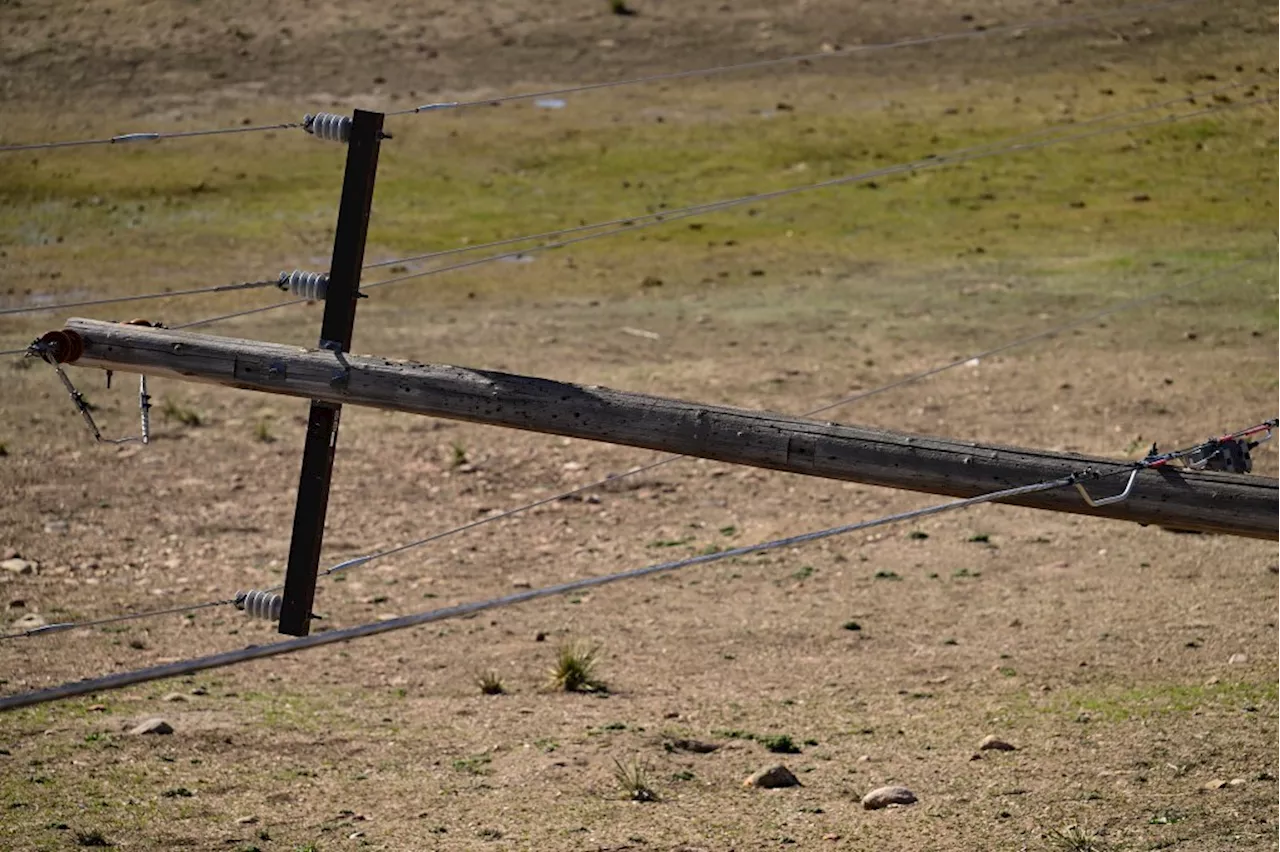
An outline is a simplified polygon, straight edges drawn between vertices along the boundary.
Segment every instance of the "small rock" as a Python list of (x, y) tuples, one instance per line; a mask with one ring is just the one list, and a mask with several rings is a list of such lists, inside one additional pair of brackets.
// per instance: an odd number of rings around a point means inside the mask
[(252, 815), (237, 817), (236, 823), (239, 825), (250, 825), (258, 823), (258, 818)]
[(778, 765), (760, 770), (753, 774), (744, 781), (744, 786), (768, 789), (800, 786), (800, 782), (789, 769), (782, 765)]
[(64, 534), (69, 532), (70, 526), (68, 522), (64, 520), (51, 520), (44, 523), (44, 532), (52, 534)]
[(87, 707), (87, 712), (106, 712), (108, 707), (104, 704), (95, 704)]
[(1228, 782), (1223, 779), (1215, 779), (1204, 784), (1202, 789), (1209, 790), (1216, 790), (1221, 789), (1227, 786)]
[(1228, 664), (1233, 665), (1248, 663), (1248, 658), (1246, 654), (1241, 653), (1231, 654), (1228, 660)]
[(1247, 783), (1245, 778), (1238, 777), (1234, 778), (1227, 782), (1227, 786), (1232, 787), (1237, 787), (1242, 786)]
[(186, 695), (175, 692), (163, 696), (162, 701), (167, 702), (185, 702), (189, 700)]
[(703, 742), (697, 740), (680, 738), (668, 741), (669, 749), (699, 754), (712, 753), (720, 748), (719, 744)]
[(23, 631), (32, 630), (46, 625), (47, 621), (44, 617), (36, 613), (29, 613), (14, 621), (13, 626), (15, 629)]
[(829, 841), (835, 842), (841, 840), (841, 835), (833, 833), (823, 834), (823, 839)]
[(28, 575), (34, 573), (38, 567), (38, 563), (17, 557), (14, 557), (0, 562), (0, 570), (13, 574)]
[(1013, 751), (1017, 750), (1015, 746), (992, 735), (989, 735), (983, 739), (979, 745), (979, 750), (988, 750)]
[(161, 718), (157, 717), (145, 721), (130, 730), (128, 734), (135, 735), (145, 735), (149, 734), (162, 735), (169, 735), (173, 733), (174, 729), (168, 722)]
[(917, 798), (914, 793), (907, 788), (900, 786), (885, 786), (871, 791), (864, 795), (861, 801), (864, 809), (869, 810), (883, 809), (892, 805), (907, 806), (917, 802)]

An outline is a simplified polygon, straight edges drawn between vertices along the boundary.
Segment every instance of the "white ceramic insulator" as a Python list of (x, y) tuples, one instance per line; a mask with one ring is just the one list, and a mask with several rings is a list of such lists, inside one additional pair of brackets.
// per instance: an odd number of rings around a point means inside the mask
[(265, 591), (252, 590), (237, 593), (235, 598), (236, 606), (251, 617), (267, 620), (278, 620), (282, 606), (283, 600), (281, 595)]
[(351, 117), (327, 113), (319, 113), (314, 115), (309, 114), (304, 117), (304, 129), (321, 140), (346, 143), (349, 139), (352, 123)]
[(301, 270), (295, 270), (291, 272), (282, 272), (279, 279), (279, 286), (297, 296), (312, 301), (323, 301), (326, 296), (329, 277), (327, 273), (309, 272)]

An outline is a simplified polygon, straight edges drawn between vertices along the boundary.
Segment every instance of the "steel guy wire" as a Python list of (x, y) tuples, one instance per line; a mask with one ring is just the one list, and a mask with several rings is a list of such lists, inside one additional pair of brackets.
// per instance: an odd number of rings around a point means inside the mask
[[(1239, 263), (1173, 287), (1113, 305), (1068, 322), (952, 361), (865, 391), (850, 395), (802, 414), (809, 417), (925, 379), (968, 363), (1068, 331), (1117, 313), (1135, 308), (1247, 267), (1264, 263), (1263, 258)], [(319, 573), (321, 578), (440, 540), (550, 504), (621, 479), (641, 474), (688, 457), (679, 455), (669, 455), (644, 465), (541, 499), (397, 546), (341, 562)], [(1, 636), (0, 641), (53, 633), (97, 625), (191, 611), (236, 603), (235, 598), (164, 609), (140, 611), (97, 620), (59, 623)], [(264, 590), (270, 593), (283, 587), (278, 585)], [(1181, 450), (1164, 455), (1175, 458)], [(1193, 452), (1193, 447), (1182, 454)]]
[(575, 85), (529, 93), (511, 94), (467, 101), (450, 101), (431, 103), (386, 113), (388, 117), (492, 105), (510, 102), (560, 96), (619, 87), (730, 73), (876, 52), (905, 47), (917, 46), (1057, 27), (1131, 14), (1141, 14), (1193, 3), (1199, 0), (1170, 0), (1163, 2), (1127, 6), (1076, 16), (1038, 19), (1014, 24), (1004, 24), (980, 30), (974, 29), (914, 37), (891, 42), (836, 48), (832, 50), (750, 61), (719, 66), (660, 73), (618, 80)]
[[(366, 264), (362, 269), (367, 270), (381, 268), (511, 245), (526, 242), (563, 236), (651, 219), (660, 219), (682, 212), (687, 208), (677, 208), (672, 210), (620, 218), (535, 234), (506, 238), (490, 242), (435, 251)], [(1268, 78), (1230, 84), (1214, 89), (1190, 94), (1152, 104), (1122, 110), (1067, 124), (1052, 125), (1014, 136), (1001, 142), (992, 142), (966, 147), (950, 153), (947, 157), (999, 147), (1019, 141), (1026, 141), (1067, 129), (1077, 129), (1203, 98), (1211, 98), (1229, 91), (1271, 82)]]
[[(809, 191), (868, 181), (876, 178), (940, 167), (998, 155), (1033, 150), (1057, 144), (1143, 128), (1270, 101), (1269, 97), (1237, 102), (1115, 127), (1103, 127), (1088, 132), (1062, 133), (1044, 138), (1045, 129), (1012, 137), (1003, 144), (995, 143), (958, 149), (950, 153), (887, 166), (861, 173), (836, 177), (819, 182), (620, 219), (548, 233), (553, 234), (571, 234), (594, 231), (580, 236), (409, 273), (362, 285), (360, 290), (365, 291), (422, 277), (474, 267), (492, 262), (565, 247), (602, 237), (607, 237), (752, 203), (758, 203)], [(1104, 122), (1164, 108), (1170, 105), (1194, 100), (1256, 83), (1239, 83), (1093, 118), (1071, 127), (1092, 127)], [(174, 330), (189, 329), (302, 304), (310, 300), (299, 298), (170, 326)], [(487, 245), (456, 248), (391, 262), (396, 263), (479, 250), (491, 246)], [(497, 241), (494, 245), (504, 245), (534, 239), (541, 235)], [(377, 266), (386, 266), (389, 262), (380, 262)], [(608, 230), (597, 230), (617, 224)]]
[[(898, 379), (877, 387), (846, 396), (833, 402), (802, 413), (800, 417), (811, 417), (939, 374), (1031, 343), (1057, 335), (1121, 312), (1137, 308), (1173, 294), (1224, 276), (1246, 267), (1263, 263), (1262, 258), (1239, 263), (1173, 287), (1106, 307), (1070, 321)], [(319, 576), (327, 576), (416, 548), (565, 499), (621, 479), (647, 472), (688, 457), (674, 454), (662, 457), (644, 465), (588, 483), (558, 494), (541, 499), (397, 546), (346, 560), (321, 572)]]
[(59, 149), (64, 148), (122, 144), (137, 142), (154, 141), (281, 130), (298, 129), (304, 126), (302, 122), (288, 122), (268, 125), (246, 126), (187, 131), (136, 132), (89, 139), (18, 144), (0, 146), (0, 154), (37, 150)]
[[(906, 521), (981, 504), (1066, 487), (1078, 483), (1083, 473), (952, 501), (881, 517), (688, 558), (664, 562), (612, 574), (590, 577), (382, 621), (335, 629), (305, 637), (245, 648), (61, 685), (0, 698), (1, 711), (182, 675), (394, 631), (618, 582), (670, 572), (685, 568), (807, 543), (898, 522)], [(1094, 479), (1129, 472), (1127, 466), (1119, 471), (1092, 475)]]
[(119, 615), (77, 622), (65, 622), (51, 623), (19, 632), (0, 635), (0, 641), (55, 633), (70, 630), (100, 626), (144, 618), (186, 613), (203, 609), (234, 604), (235, 598), (165, 608), (125, 613)]

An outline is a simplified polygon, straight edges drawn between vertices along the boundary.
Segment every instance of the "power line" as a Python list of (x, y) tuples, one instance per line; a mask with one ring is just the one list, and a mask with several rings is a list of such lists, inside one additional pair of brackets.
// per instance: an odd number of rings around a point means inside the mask
[[(310, 636), (261, 645), (75, 682), (0, 698), (1, 711), (222, 667), (408, 628), (563, 594), (767, 551), (794, 546), (898, 522), (916, 519), (976, 505), (1069, 486), (1081, 480), (1082, 473), (1066, 477), (998, 491), (877, 518), (684, 559), (665, 562), (617, 573), (581, 579), (519, 592), (509, 595), (316, 634)], [(1125, 465), (1117, 470), (1094, 477), (1110, 476), (1131, 471), (1132, 465)]]
[(438, 102), (386, 113), (395, 116), (494, 105), (510, 102), (553, 97), (626, 86), (700, 77), (857, 55), (913, 46), (919, 46), (1090, 22), (1116, 16), (1147, 13), (1186, 4), (1197, 0), (1169, 0), (1165, 2), (1128, 6), (1100, 12), (1062, 18), (1045, 18), (1014, 24), (1006, 24), (980, 30), (974, 29), (914, 37), (897, 41), (832, 49), (834, 50), (672, 72), (666, 72), (619, 80), (576, 85), (530, 93), (502, 95), (491, 98), (462, 101)]
[[(485, 243), (435, 251), (366, 264), (362, 269), (367, 270), (399, 265), (539, 240), (564, 236), (652, 219), (660, 220), (693, 208), (677, 208), (677, 209), (620, 218), (535, 234), (507, 238)], [(1114, 120), (1203, 98), (1209, 98), (1240, 88), (1256, 86), (1271, 81), (1259, 79), (1249, 82), (1234, 83), (1210, 90), (1182, 96), (1155, 103), (1105, 114), (1069, 125), (1073, 130)], [(1000, 143), (994, 142), (966, 147), (948, 154), (948, 158), (962, 154), (1000, 148), (1013, 142), (1026, 141), (1061, 131), (1066, 125), (1053, 125), (1014, 136)]]
[[(1147, 13), (1190, 3), (1198, 0), (1167, 0), (1159, 3), (1135, 5), (1083, 15), (1060, 18), (1049, 18), (996, 26), (981, 30), (969, 30), (916, 37), (893, 42), (834, 49), (829, 52), (819, 52), (705, 68), (655, 74), (632, 78), (571, 86), (531, 93), (503, 95), (487, 99), (433, 103), (386, 113), (393, 116), (488, 105), (693, 77), (700, 77), (881, 51), (903, 47), (920, 46), (958, 40), (1064, 26), (1118, 16)], [(0, 154), (30, 151), (133, 143), (305, 128), (306, 122), (285, 122), (275, 124), (204, 129), (188, 131), (140, 131), (86, 139), (0, 145)]]
[(1016, 143), (1001, 147), (974, 150), (962, 149), (954, 154), (932, 157), (885, 167), (862, 173), (842, 176), (810, 184), (690, 206), (652, 215), (656, 217), (645, 221), (640, 217), (614, 229), (462, 262), (406, 274), (362, 286), (362, 291), (426, 276), (469, 268), (490, 262), (568, 246), (587, 241), (747, 204), (764, 202), (800, 193), (852, 184), (882, 177), (968, 162), (1001, 154), (1029, 151), (1066, 142), (1080, 141), (1104, 135), (1135, 130), (1189, 119), (1213, 113), (1271, 102), (1276, 97), (1268, 96), (1120, 126), (1103, 128), (1084, 133), (1066, 134), (1038, 141)]
[[(1043, 128), (1012, 137), (1004, 142), (965, 147), (949, 153), (794, 187), (611, 220), (528, 236), (509, 238), (479, 245), (448, 249), (366, 265), (369, 269), (471, 252), (549, 237), (579, 234), (584, 235), (402, 275), (362, 285), (367, 290), (421, 277), (474, 267), (491, 262), (558, 248), (752, 203), (759, 203), (795, 194), (999, 155), (1029, 150), (1196, 117), (1205, 114), (1267, 102), (1274, 98), (1268, 97), (1239, 102), (1117, 127), (1104, 127), (1088, 133), (1062, 133), (1041, 138), (1062, 128)], [(1147, 105), (1106, 114), (1075, 124), (1073, 128), (1089, 127), (1182, 103), (1191, 102), (1243, 87), (1257, 85), (1259, 80), (1228, 85)], [(305, 303), (312, 300), (300, 298), (170, 326), (178, 330), (198, 327)], [(188, 294), (181, 292), (120, 298), (124, 301)], [(226, 285), (229, 290), (273, 284), (277, 282), (254, 282), (244, 285)], [(0, 314), (54, 309), (50, 308), (8, 309)], [(217, 292), (219, 288), (199, 288), (188, 293)], [(53, 307), (72, 307), (81, 305), (71, 304)]]
[(271, 131), (304, 128), (303, 122), (289, 122), (268, 125), (246, 126), (187, 131), (134, 132), (105, 137), (76, 140), (17, 144), (0, 146), (0, 154), (28, 151), (104, 145), (115, 145), (142, 142)]
[(274, 279), (210, 286), (180, 290), (76, 301), (46, 305), (28, 306), (14, 308), (0, 309), (0, 316), (52, 311), (73, 308), (90, 307), (167, 298), (248, 290), (279, 285), (279, 278)]

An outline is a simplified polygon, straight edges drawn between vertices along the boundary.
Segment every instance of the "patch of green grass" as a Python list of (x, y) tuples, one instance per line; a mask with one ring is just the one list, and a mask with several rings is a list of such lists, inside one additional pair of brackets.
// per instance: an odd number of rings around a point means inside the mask
[(1280, 697), (1280, 689), (1275, 682), (1227, 682), (1210, 685), (1165, 683), (1147, 685), (1121, 690), (1107, 689), (1094, 692), (1073, 691), (1062, 696), (1052, 710), (1073, 715), (1082, 712), (1097, 721), (1123, 721), (1133, 718), (1143, 719), (1172, 714), (1187, 714), (1197, 711), (1235, 712), (1260, 705), (1275, 707)]
[(474, 775), (486, 775), (490, 773), (491, 755), (482, 753), (468, 757), (453, 760), (451, 764), (454, 770)]
[(678, 539), (659, 539), (648, 543), (646, 547), (653, 548), (668, 548), (686, 545), (694, 541), (694, 537), (687, 537)]
[(806, 580), (814, 574), (816, 569), (812, 566), (804, 566), (791, 574), (791, 579), (798, 581)]
[(180, 786), (164, 790), (161, 795), (165, 798), (190, 798), (195, 794), (186, 787)]
[(551, 686), (555, 689), (570, 692), (607, 692), (607, 686), (596, 674), (600, 650), (599, 646), (590, 646), (576, 641), (561, 645), (557, 650), (556, 660), (549, 673)]
[(107, 840), (101, 831), (97, 830), (84, 831), (86, 832), (77, 831), (74, 836), (74, 840), (77, 845), (83, 847), (109, 847), (114, 844)]
[(790, 735), (784, 734), (778, 734), (774, 735), (761, 735), (754, 737), (758, 742), (765, 747), (767, 751), (774, 753), (785, 754), (797, 754), (801, 752), (801, 748), (795, 744)]
[(874, 579), (899, 581), (902, 578), (895, 572), (891, 570), (879, 570), (874, 575)]
[(175, 421), (181, 425), (194, 428), (203, 425), (204, 419), (200, 413), (194, 409), (186, 406), (171, 398), (167, 398), (160, 404), (160, 413), (166, 422)]

